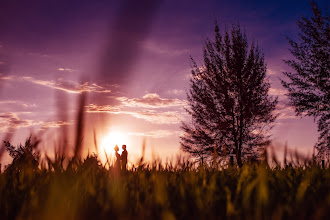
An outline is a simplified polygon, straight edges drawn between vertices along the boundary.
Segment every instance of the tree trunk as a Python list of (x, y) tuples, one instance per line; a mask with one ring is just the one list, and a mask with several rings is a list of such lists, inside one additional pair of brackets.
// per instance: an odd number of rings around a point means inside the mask
[(243, 165), (241, 158), (241, 150), (237, 149), (236, 152), (236, 157), (238, 166), (241, 168)]

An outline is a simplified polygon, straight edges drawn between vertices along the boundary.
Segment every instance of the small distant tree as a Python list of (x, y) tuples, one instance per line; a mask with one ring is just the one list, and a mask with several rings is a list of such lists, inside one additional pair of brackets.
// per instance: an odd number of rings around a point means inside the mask
[(238, 165), (242, 167), (242, 157), (248, 154), (259, 155), (259, 150), (271, 142), (267, 133), (271, 128), (276, 117), (273, 113), (277, 103), (277, 98), (273, 98), (268, 95), (270, 85), (266, 77), (266, 66), (263, 55), (255, 44), (248, 45), (248, 41), (246, 35), (242, 33), (239, 25), (233, 26), (230, 32), (227, 29), (223, 37), (220, 33), (217, 23), (215, 26), (215, 42), (205, 39), (203, 52), (204, 64), (199, 66), (192, 60), (191, 88), (187, 94), (188, 104), (187, 112), (191, 115), (192, 119), (191, 123), (183, 122), (182, 127), (184, 134), (181, 138), (181, 146), (182, 150), (201, 160), (211, 158), (214, 153), (225, 155), (231, 153), (235, 154)]
[(291, 47), (290, 52), (296, 58), (291, 60), (284, 60), (288, 65), (294, 69), (294, 72), (284, 72), (284, 74), (290, 80), (282, 80), (282, 84), (288, 91), (289, 104), (293, 106), (297, 115), (313, 116), (318, 124), (318, 130), (320, 133), (316, 147), (318, 150), (318, 156), (323, 157), (330, 154), (330, 55), (330, 33), (329, 22), (330, 18), (327, 11), (324, 15), (314, 1), (311, 1), (311, 8), (313, 13), (313, 17), (302, 17), (297, 23), (300, 30), (297, 41), (288, 38)]

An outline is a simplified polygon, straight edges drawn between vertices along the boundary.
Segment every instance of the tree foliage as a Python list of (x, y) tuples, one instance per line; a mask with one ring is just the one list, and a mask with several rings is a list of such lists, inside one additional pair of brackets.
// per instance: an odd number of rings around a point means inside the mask
[(295, 72), (283, 72), (290, 80), (282, 80), (282, 84), (288, 91), (289, 104), (293, 106), (297, 115), (313, 116), (317, 120), (318, 126), (318, 130), (320, 133), (317, 145), (319, 156), (324, 156), (325, 153), (329, 154), (330, 150), (330, 55), (330, 43), (329, 13), (323, 14), (321, 10), (314, 1), (311, 1), (313, 17), (302, 17), (297, 23), (300, 30), (297, 41), (288, 38), (291, 47), (290, 51), (295, 59), (285, 61)]
[(223, 37), (220, 32), (218, 25), (216, 23), (215, 28), (215, 42), (205, 38), (203, 52), (204, 64), (199, 67), (191, 57), (192, 63), (191, 87), (187, 95), (189, 107), (187, 111), (192, 117), (191, 123), (183, 123), (182, 127), (184, 134), (181, 138), (181, 145), (182, 149), (197, 158), (201, 159), (209, 157), (215, 152), (224, 155), (235, 152), (238, 164), (242, 166), (242, 160), (241, 158), (249, 154), (258, 155), (258, 150), (270, 142), (267, 132), (271, 128), (276, 116), (272, 113), (277, 103), (277, 98), (273, 98), (268, 95), (268, 91), (270, 86), (266, 78), (266, 65), (264, 61), (264, 57), (257, 46), (253, 43), (249, 47), (246, 35), (242, 32), (239, 25), (233, 26), (230, 32), (226, 29)]
[(26, 141), (24, 146), (20, 144), (17, 148), (12, 145), (11, 145), (9, 141), (4, 141), (4, 143), (5, 147), (9, 154), (12, 158), (12, 162), (6, 170), (7, 172), (12, 171), (21, 171), (25, 169), (30, 169), (34, 170), (38, 168), (40, 158), (40, 154), (38, 151), (34, 152), (34, 150), (37, 146), (39, 142), (40, 141), (35, 141), (33, 144), (31, 141), (31, 135)]

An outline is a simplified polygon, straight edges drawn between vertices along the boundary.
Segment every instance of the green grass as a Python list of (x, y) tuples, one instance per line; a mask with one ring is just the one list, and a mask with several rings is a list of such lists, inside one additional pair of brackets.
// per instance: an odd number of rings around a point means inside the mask
[[(330, 171), (329, 167), (323, 169), (315, 163), (309, 163), (283, 168), (277, 166), (270, 168), (265, 161), (259, 165), (255, 164), (246, 164), (241, 168), (230, 167), (225, 169), (217, 165), (211, 166), (201, 166), (197, 168), (187, 161), (179, 159), (175, 165), (161, 163), (156, 161), (151, 164), (145, 164), (141, 162), (139, 166), (123, 173), (110, 166), (101, 164), (96, 155), (90, 155), (83, 160), (78, 157), (70, 158), (61, 157), (57, 155), (56, 159), (48, 159), (43, 162), (36, 153), (34, 158), (39, 162), (38, 166), (32, 162), (34, 157), (24, 157), (26, 161), (16, 160), (0, 176), (0, 219), (327, 219), (330, 215)], [(26, 154), (32, 153), (32, 148)], [(69, 164), (65, 165), (66, 160)]]

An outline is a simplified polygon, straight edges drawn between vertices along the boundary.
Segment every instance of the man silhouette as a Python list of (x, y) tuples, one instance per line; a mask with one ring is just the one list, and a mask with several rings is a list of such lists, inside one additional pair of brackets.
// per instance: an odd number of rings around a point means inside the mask
[(126, 149), (126, 145), (122, 145), (122, 149), (123, 149), (121, 156), (122, 164), (121, 163), (122, 167), (122, 170), (125, 171), (126, 171), (127, 159), (127, 157), (128, 153)]

